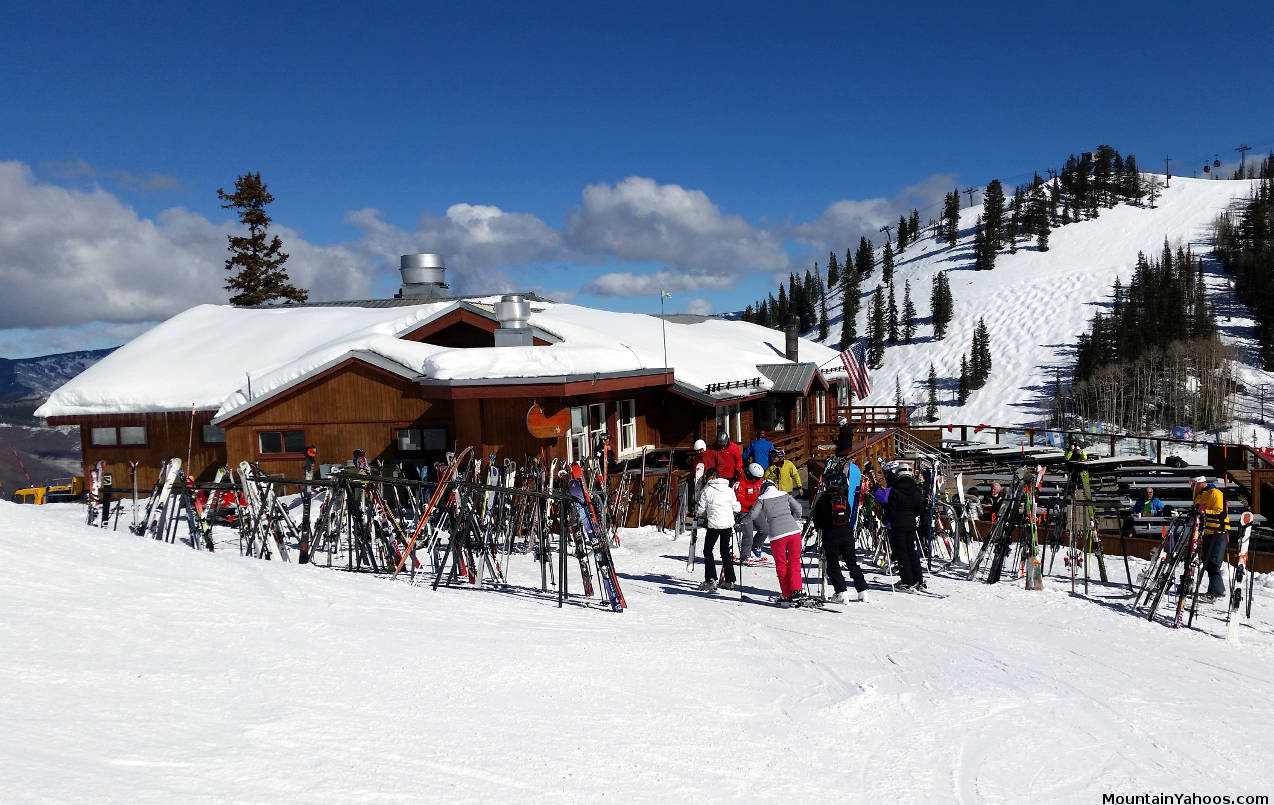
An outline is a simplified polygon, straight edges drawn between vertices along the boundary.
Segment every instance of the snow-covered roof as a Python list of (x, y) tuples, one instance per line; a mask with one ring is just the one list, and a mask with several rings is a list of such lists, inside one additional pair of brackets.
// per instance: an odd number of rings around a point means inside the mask
[[(487, 312), (498, 297), (465, 301), (443, 300), (406, 307), (308, 306), (251, 309), (211, 305), (197, 306), (151, 329), (56, 390), (35, 413), (43, 417), (215, 409), (218, 422), (349, 358), (360, 359), (423, 382), (535, 381), (548, 377), (641, 374), (671, 367), (677, 382), (718, 400), (752, 395), (773, 385), (758, 366), (785, 362), (783, 333), (757, 325), (708, 317), (678, 316), (665, 320), (646, 314), (618, 313), (568, 304), (534, 301), (529, 325), (552, 344), (541, 346), (459, 348), (404, 340), (400, 337), (460, 308)], [(801, 339), (799, 359), (831, 368), (837, 365), (835, 350)]]

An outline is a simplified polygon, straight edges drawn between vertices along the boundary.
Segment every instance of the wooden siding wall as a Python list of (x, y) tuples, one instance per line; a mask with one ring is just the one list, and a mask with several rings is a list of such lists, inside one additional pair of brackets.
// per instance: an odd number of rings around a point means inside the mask
[[(193, 420), (189, 412), (176, 412), (118, 415), (98, 415), (75, 418), (80, 427), (81, 449), (84, 466), (82, 473), (85, 477), (98, 460), (106, 461), (106, 472), (111, 473), (116, 495), (131, 491), (129, 461), (138, 462), (137, 483), (140, 495), (148, 495), (156, 482), (161, 464), (169, 458), (180, 457), (189, 474), (199, 480), (211, 480), (216, 468), (226, 462), (226, 443), (204, 444), (202, 438), (203, 426), (211, 422), (214, 411), (196, 411)], [(92, 427), (138, 426), (145, 425), (147, 444), (140, 445), (92, 446)]]
[(351, 459), (354, 449), (365, 449), (369, 460), (422, 459), (430, 454), (414, 453), (398, 455), (394, 432), (400, 428), (421, 428), (442, 427), (448, 430), (448, 448), (454, 443), (455, 435), (452, 425), (452, 402), (444, 400), (425, 400), (418, 396), (417, 386), (411, 381), (358, 362), (351, 362), (316, 383), (302, 386), (292, 393), (264, 405), (227, 428), (227, 455), (233, 465), (243, 460), (258, 461), (265, 472), (298, 477), (304, 465), (304, 455), (264, 456), (257, 453), (259, 431), (304, 430), (306, 442), (316, 446), (319, 463), (342, 463)]

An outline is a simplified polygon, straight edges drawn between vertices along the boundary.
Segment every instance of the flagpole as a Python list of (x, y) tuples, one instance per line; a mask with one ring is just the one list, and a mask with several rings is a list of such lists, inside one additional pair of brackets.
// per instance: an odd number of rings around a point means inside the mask
[(666, 336), (666, 320), (664, 316), (664, 298), (671, 298), (671, 294), (660, 288), (660, 308), (661, 332), (663, 347), (663, 356), (664, 368), (668, 368)]

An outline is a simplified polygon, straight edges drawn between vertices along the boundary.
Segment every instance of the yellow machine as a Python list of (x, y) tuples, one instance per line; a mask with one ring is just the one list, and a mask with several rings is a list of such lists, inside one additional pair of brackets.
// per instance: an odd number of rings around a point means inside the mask
[(12, 498), (15, 503), (26, 504), (38, 504), (75, 501), (81, 499), (84, 493), (84, 481), (83, 477), (77, 477), (53, 479), (43, 486), (36, 486), (20, 489), (14, 492)]

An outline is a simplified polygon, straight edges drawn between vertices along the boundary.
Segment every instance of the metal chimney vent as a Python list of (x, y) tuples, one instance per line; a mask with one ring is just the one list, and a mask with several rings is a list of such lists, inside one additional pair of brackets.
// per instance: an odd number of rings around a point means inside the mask
[(529, 324), (530, 305), (520, 294), (503, 295), (501, 299), (494, 307), (499, 326), (495, 333), (495, 346), (534, 346), (533, 334)]
[(444, 297), (448, 286), (445, 282), (445, 266), (443, 257), (439, 254), (427, 253), (406, 254), (400, 257), (400, 269), (403, 285), (396, 298), (419, 298), (423, 300), (435, 299)]

